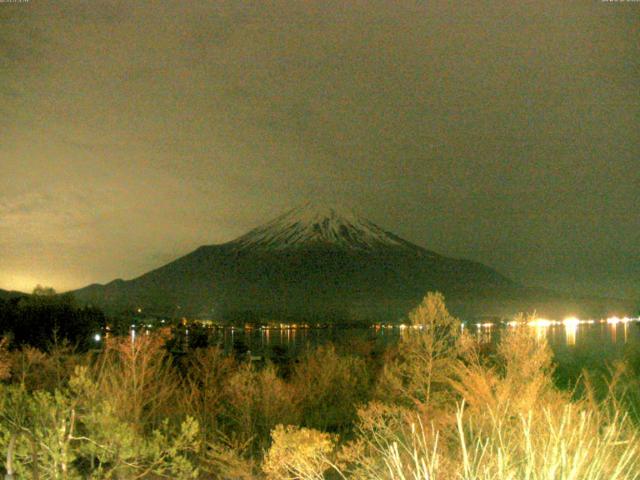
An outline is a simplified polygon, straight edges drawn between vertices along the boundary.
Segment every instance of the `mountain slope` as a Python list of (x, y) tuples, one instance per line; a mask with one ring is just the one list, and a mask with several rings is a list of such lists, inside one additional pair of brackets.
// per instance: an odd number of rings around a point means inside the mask
[(445, 257), (411, 243), (352, 213), (329, 207), (307, 205), (292, 210), (228, 243), (201, 247), (187, 255), (130, 281), (117, 280), (105, 285), (93, 285), (74, 292), (77, 298), (113, 311), (140, 308), (163, 315), (199, 315), (237, 321), (299, 319), (346, 322), (351, 321), (395, 320), (407, 312), (429, 290), (443, 291), (455, 313), (476, 314), (474, 305), (482, 305), (483, 313), (491, 313), (487, 304), (518, 302), (534, 292), (513, 282), (489, 267), (476, 262)]

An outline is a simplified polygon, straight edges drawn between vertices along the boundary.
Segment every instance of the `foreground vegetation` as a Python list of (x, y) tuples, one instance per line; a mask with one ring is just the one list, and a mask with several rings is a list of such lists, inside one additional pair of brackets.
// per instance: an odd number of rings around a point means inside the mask
[(319, 347), (285, 368), (269, 364), (257, 366), (210, 348), (198, 348), (177, 359), (167, 351), (168, 333), (107, 339), (103, 351), (79, 353), (63, 342), (41, 349), (3, 341), (0, 350), (0, 446), (8, 478), (57, 479), (189, 479), (355, 479), (442, 480), (465, 479), (596, 480), (634, 479), (640, 476), (639, 402), (640, 390), (634, 365), (616, 365), (606, 378), (583, 377), (570, 392), (554, 386), (552, 354), (547, 344), (524, 325), (507, 330), (495, 350), (484, 350), (461, 330), (459, 322), (448, 313), (440, 294), (429, 294), (408, 317), (413, 326), (385, 356), (339, 353), (330, 345)]

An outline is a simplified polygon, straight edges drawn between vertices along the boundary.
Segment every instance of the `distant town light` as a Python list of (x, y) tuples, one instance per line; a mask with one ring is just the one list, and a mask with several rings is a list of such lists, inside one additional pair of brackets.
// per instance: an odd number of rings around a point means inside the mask
[(97, 334), (94, 335), (94, 339), (96, 342), (100, 342), (101, 338), (101, 335), (97, 333)]
[(481, 328), (491, 328), (495, 325), (491, 322), (485, 322), (483, 323), (476, 323), (476, 327)]

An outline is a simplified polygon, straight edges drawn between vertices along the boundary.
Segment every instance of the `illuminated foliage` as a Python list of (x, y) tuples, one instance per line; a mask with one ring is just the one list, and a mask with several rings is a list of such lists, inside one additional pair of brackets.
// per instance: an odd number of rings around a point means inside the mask
[(269, 366), (260, 370), (250, 365), (244, 364), (230, 376), (225, 384), (224, 390), (225, 400), (225, 409), (222, 420), (229, 425), (228, 429), (236, 444), (251, 444), (253, 451), (259, 451), (267, 445), (269, 434), (272, 428), (279, 423), (296, 423), (300, 421), (292, 391), (282, 379), (278, 378), (274, 366)]
[(20, 477), (63, 479), (97, 478), (142, 478), (152, 474), (168, 475), (174, 478), (194, 478), (197, 472), (190, 457), (198, 450), (198, 425), (193, 419), (187, 418), (176, 429), (165, 420), (159, 427), (148, 434), (141, 434), (135, 425), (119, 420), (109, 398), (100, 398), (96, 385), (91, 381), (86, 368), (77, 368), (67, 387), (52, 393), (40, 390), (30, 393), (22, 385), (4, 387), (1, 417), (4, 437), (8, 439), (6, 446), (8, 457), (7, 466), (12, 465)]
[(263, 463), (263, 469), (269, 479), (278, 480), (296, 480), (300, 479), (317, 480), (323, 480), (325, 471), (333, 466), (332, 457), (336, 442), (336, 438), (332, 435), (311, 429), (279, 425), (271, 432), (272, 444)]
[(426, 412), (435, 409), (450, 408), (454, 401), (450, 387), (450, 381), (455, 363), (463, 348), (460, 343), (460, 322), (448, 312), (444, 303), (444, 297), (439, 293), (430, 292), (416, 308), (409, 315), (412, 328), (405, 330), (394, 354), (384, 367), (378, 386), (378, 398), (387, 402), (416, 407)]
[(553, 356), (545, 337), (540, 338), (532, 328), (526, 326), (526, 317), (519, 327), (512, 327), (504, 332), (497, 348), (497, 355), (492, 358), (472, 357), (468, 356), (462, 361), (457, 362), (452, 377), (451, 383), (456, 391), (465, 402), (470, 410), (511, 418), (519, 414), (525, 414), (544, 404), (562, 404), (569, 399), (555, 388), (553, 382)]

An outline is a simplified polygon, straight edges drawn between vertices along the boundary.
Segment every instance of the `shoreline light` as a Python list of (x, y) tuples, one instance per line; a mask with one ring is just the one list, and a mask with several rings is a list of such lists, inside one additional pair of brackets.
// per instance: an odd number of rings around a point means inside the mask
[(576, 317), (566, 317), (562, 322), (563, 325), (568, 326), (576, 326), (584, 322), (582, 321)]
[(560, 323), (556, 321), (543, 318), (537, 318), (539, 319), (532, 320), (527, 323), (527, 325), (534, 327), (541, 327), (543, 328), (548, 327), (559, 324)]
[(620, 323), (625, 324), (639, 320), (636, 318), (622, 317), (622, 318), (615, 316), (606, 319), (606, 323), (612, 325), (616, 325)]

